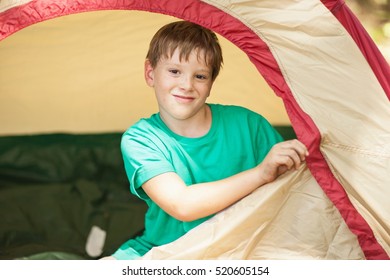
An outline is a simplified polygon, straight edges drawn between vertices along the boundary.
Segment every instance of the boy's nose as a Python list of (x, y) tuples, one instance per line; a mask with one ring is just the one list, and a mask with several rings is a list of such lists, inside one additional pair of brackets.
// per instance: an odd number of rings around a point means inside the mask
[(180, 82), (180, 87), (184, 90), (191, 90), (193, 85), (192, 84), (192, 78), (187, 76), (185, 76), (183, 75)]

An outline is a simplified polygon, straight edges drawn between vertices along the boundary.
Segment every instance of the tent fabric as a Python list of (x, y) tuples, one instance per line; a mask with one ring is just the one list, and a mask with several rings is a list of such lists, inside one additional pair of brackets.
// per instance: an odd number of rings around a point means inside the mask
[[(348, 228), (336, 208), (329, 200), (311, 175), (306, 166), (302, 166), (297, 172), (286, 174), (276, 181), (258, 189), (252, 194), (199, 226), (171, 244), (154, 248), (141, 258), (145, 260), (156, 259), (231, 259), (237, 260), (244, 259), (282, 259), (286, 260), (303, 259), (366, 259), (356, 237)], [(210, 246), (210, 244), (218, 244), (218, 246)]]
[(390, 68), (388, 64), (383, 56), (378, 49), (373, 43), (368, 33), (362, 28), (360, 23), (356, 16), (354, 15), (344, 1), (335, 0), (333, 1), (322, 1), (326, 7), (330, 10), (345, 28), (354, 40), (374, 72), (379, 82), (382, 86), (385, 92), (390, 100)]
[[(349, 229), (356, 237), (365, 257), (369, 259), (388, 259), (390, 252), (390, 205), (387, 198), (390, 194), (390, 179), (387, 175), (390, 165), (390, 144), (389, 67), (372, 41), (343, 1), (307, 0), (303, 1), (281, 0), (250, 1), (230, 0), (201, 1), (189, 0), (177, 2), (169, 1), (89, 1), (43, 1), (35, 0), (19, 5), (10, 1), (0, 7), (0, 39), (36, 22), (71, 13), (109, 9), (133, 9), (165, 14), (192, 21), (214, 30), (235, 44), (245, 52), (276, 94), (282, 98), (293, 127), (298, 137), (308, 148), (310, 152), (307, 164), (312, 176), (339, 212)], [(308, 202), (304, 200), (291, 211), (305, 210)], [(209, 251), (222, 245), (217, 241), (207, 245)], [(183, 247), (169, 252), (173, 258), (182, 251)], [(240, 219), (239, 212), (233, 219)], [(198, 256), (195, 251), (192, 256)]]

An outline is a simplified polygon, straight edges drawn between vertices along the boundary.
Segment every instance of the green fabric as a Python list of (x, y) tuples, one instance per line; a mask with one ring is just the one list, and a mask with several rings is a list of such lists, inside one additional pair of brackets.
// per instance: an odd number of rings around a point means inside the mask
[(274, 125), (274, 127), (279, 133), (283, 138), (285, 140), (289, 140), (296, 139), (297, 137), (295, 133), (295, 132), (291, 126), (285, 125)]
[[(101, 256), (110, 255), (122, 244), (132, 236), (136, 236), (144, 229), (144, 217), (146, 210), (146, 204), (129, 193), (129, 184), (126, 176), (120, 151), (121, 132), (119, 133), (91, 134), (55, 134), (27, 135), (0, 137), (0, 259), (91, 259), (85, 249), (87, 238), (92, 226), (97, 225), (108, 233)], [(295, 138), (291, 127), (275, 127), (285, 139)]]
[(45, 252), (41, 253), (35, 254), (32, 255), (19, 258), (15, 258), (18, 260), (86, 260), (83, 257), (75, 254), (63, 252)]
[(93, 226), (97, 226), (107, 233), (102, 255), (110, 255), (126, 240), (143, 229), (146, 205), (128, 193), (128, 181), (125, 174), (120, 149), (121, 132), (111, 134), (83, 135), (57, 134), (51, 135), (0, 137), (0, 259), (13, 259), (48, 251), (73, 253), (83, 258), (90, 258), (85, 249), (88, 236)]
[(149, 207), (145, 219), (145, 230), (144, 235), (123, 245), (113, 257), (120, 258), (119, 254), (126, 248), (135, 249), (142, 255), (155, 246), (166, 244), (180, 237), (193, 228), (208, 219), (209, 217), (190, 222), (179, 221), (166, 213), (145, 194), (141, 187), (144, 182), (157, 175), (167, 172), (176, 172), (188, 186), (194, 184), (215, 181), (226, 178), (255, 166), (261, 162), (275, 143), (282, 141), (281, 137), (267, 121), (259, 115), (242, 107), (211, 104), (212, 118), (212, 126), (207, 134), (198, 138), (186, 138), (172, 132), (162, 121), (158, 113), (149, 118), (139, 121), (124, 134), (122, 141), (122, 150), (127, 174), (130, 181), (131, 191), (138, 196), (146, 201)]
[(116, 252), (112, 255), (115, 259), (120, 260), (134, 260), (139, 258), (143, 256), (142, 255), (146, 253), (146, 252), (141, 255), (139, 252), (143, 252), (145, 250), (141, 243), (136, 240), (137, 238), (133, 239), (131, 239), (121, 245), (119, 249), (115, 251)]

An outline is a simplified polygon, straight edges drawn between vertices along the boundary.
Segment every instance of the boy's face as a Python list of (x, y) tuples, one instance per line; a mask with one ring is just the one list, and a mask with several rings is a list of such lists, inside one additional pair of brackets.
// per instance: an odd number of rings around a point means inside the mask
[(213, 82), (212, 77), (211, 68), (206, 64), (205, 59), (204, 52), (193, 51), (186, 62), (185, 58), (179, 59), (179, 51), (176, 49), (171, 58), (162, 58), (153, 69), (148, 60), (145, 63), (145, 79), (148, 85), (154, 88), (157, 101), (159, 106), (160, 114), (164, 121), (186, 120), (195, 118), (204, 112), (206, 100), (210, 94)]

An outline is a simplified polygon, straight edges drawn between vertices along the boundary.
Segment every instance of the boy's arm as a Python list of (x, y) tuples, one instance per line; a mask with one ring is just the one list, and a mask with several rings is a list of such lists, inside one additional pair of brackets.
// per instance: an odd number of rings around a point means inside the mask
[(142, 187), (146, 194), (167, 213), (179, 220), (186, 221), (190, 221), (205, 217), (216, 213), (231, 205), (252, 192), (257, 188), (276, 179), (280, 175), (293, 168), (297, 169), (305, 159), (308, 154), (306, 147), (297, 140), (292, 140), (279, 143), (274, 145), (262, 163), (255, 167), (232, 176), (218, 181), (196, 184), (187, 187), (184, 182), (176, 173), (172, 172), (164, 173), (154, 177), (146, 182)]

